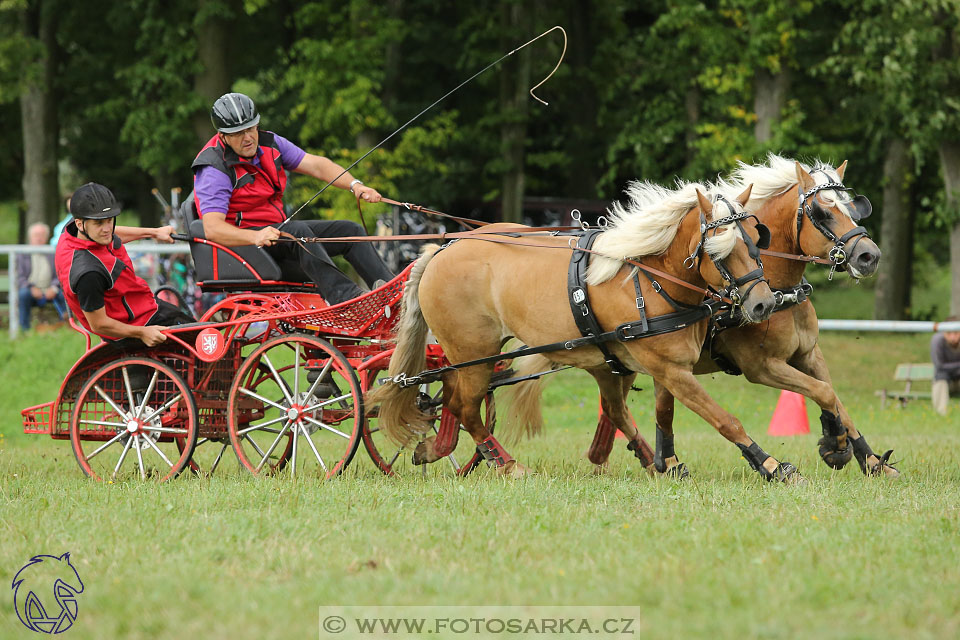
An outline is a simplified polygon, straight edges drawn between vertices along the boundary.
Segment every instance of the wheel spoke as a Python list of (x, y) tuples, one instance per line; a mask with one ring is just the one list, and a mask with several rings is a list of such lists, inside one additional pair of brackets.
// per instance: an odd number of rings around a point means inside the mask
[(139, 442), (139, 435), (134, 435), (133, 437), (135, 441), (133, 446), (136, 448), (136, 453), (138, 461), (141, 479), (145, 479), (146, 477), (143, 461), (141, 448)]
[(284, 434), (289, 428), (291, 423), (288, 421), (271, 445), (256, 468), (256, 472), (260, 472), (260, 471), (272, 452), (273, 452), (280, 440)]
[(189, 429), (183, 429), (164, 427), (145, 426), (144, 428), (151, 432), (167, 433), (178, 434), (184, 435), (189, 433)]
[(265, 422), (255, 425), (251, 425), (251, 426), (241, 430), (238, 430), (238, 435), (244, 435), (252, 431), (261, 429), (275, 433), (277, 432), (274, 430), (263, 429), (265, 426), (279, 422), (287, 419), (285, 415), (277, 418), (271, 419)]
[(327, 472), (327, 468), (323, 460), (311, 439), (308, 434), (304, 425), (300, 424), (299, 427), (302, 431), (305, 439), (315, 455), (318, 461), (318, 462), (325, 472)]
[(248, 441), (255, 450), (262, 456), (264, 456), (264, 453), (261, 448), (257, 445), (255, 441), (247, 435), (243, 435), (242, 438)]
[(346, 439), (350, 439), (350, 436), (332, 427), (314, 419), (308, 416), (304, 416), (304, 419), (312, 423), (317, 426), (332, 432)]
[(145, 422), (149, 422), (158, 415), (164, 412), (176, 403), (182, 399), (183, 395), (179, 393), (165, 403), (161, 407), (157, 409), (147, 417), (142, 419), (144, 423)]
[(394, 454), (388, 463), (388, 467), (392, 468), (393, 465), (399, 457), (402, 452), (403, 452), (404, 448), (400, 447)]
[(142, 437), (144, 440), (172, 469), (174, 465), (156, 445), (148, 434)]
[(94, 385), (95, 390), (117, 413), (120, 417), (126, 421), (130, 419), (129, 414), (121, 409), (100, 387), (99, 385)]
[(215, 459), (212, 465), (209, 473), (212, 475), (216, 469), (219, 464), (226, 449), (228, 445), (224, 444)]
[(240, 392), (245, 394), (269, 405), (281, 411), (286, 412), (287, 408), (264, 397), (251, 390), (241, 387), (239, 390)]
[(262, 358), (267, 364), (276, 382), (283, 392), (288, 403), (293, 404), (294, 402), (290, 395), (286, 381), (281, 377), (265, 352), (262, 357)]
[(328, 373), (332, 365), (333, 361), (331, 358), (324, 366), (321, 370), (318, 376), (314, 381), (307, 392), (305, 397), (311, 397), (315, 391), (316, 388), (321, 382)]
[(136, 414), (138, 416), (142, 414), (147, 404), (149, 398), (152, 394), (160, 371), (154, 368), (153, 374), (142, 399), (137, 409)]
[(83, 424), (93, 425), (100, 426), (106, 426), (116, 428), (120, 428), (125, 431), (127, 425), (124, 423), (117, 423), (105, 421), (97, 420), (92, 420), (80, 419), (79, 422)]
[(325, 400), (315, 405), (303, 408), (304, 412), (314, 411), (315, 410), (326, 406), (332, 403), (341, 401), (352, 396), (352, 394), (348, 393), (343, 395)]
[(299, 434), (299, 428), (301, 426), (298, 422), (292, 429), (292, 449), (290, 462), (291, 478), (295, 478), (296, 476), (297, 446)]
[[(295, 344), (294, 381), (293, 398), (299, 398), (299, 385), (300, 363), (300, 354), (301, 344), (298, 340)], [(294, 442), (294, 448), (295, 450), (296, 436), (296, 431), (295, 429)]]
[[(125, 366), (121, 368), (122, 376), (127, 393), (128, 397), (128, 403), (130, 407), (136, 406), (136, 402), (133, 394), (129, 378), (128, 368)], [(139, 411), (135, 411), (134, 416), (135, 417), (139, 415)]]
[(112, 474), (111, 479), (115, 480), (118, 472), (128, 452), (132, 442), (133, 438), (132, 437), (127, 439), (122, 452)]
[(121, 438), (127, 431), (124, 431), (119, 433), (108, 441), (95, 450), (94, 452), (85, 456), (88, 461), (113, 444)]

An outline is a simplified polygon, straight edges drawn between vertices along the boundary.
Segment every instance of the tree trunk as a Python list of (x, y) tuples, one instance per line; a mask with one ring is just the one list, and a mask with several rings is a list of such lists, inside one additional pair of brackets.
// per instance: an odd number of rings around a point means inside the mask
[(598, 101), (596, 87), (596, 73), (592, 67), (596, 50), (596, 18), (598, 11), (595, 1), (582, 0), (570, 5), (571, 22), (568, 27), (571, 41), (578, 45), (568, 49), (567, 54), (573, 80), (580, 89), (567, 106), (569, 121), (573, 125), (565, 139), (565, 151), (569, 160), (569, 177), (564, 187), (565, 193), (554, 194), (577, 198), (593, 199), (597, 197), (597, 184), (599, 180), (602, 158), (593, 142), (597, 136)]
[[(194, 27), (197, 45), (197, 54), (201, 69), (194, 79), (194, 91), (204, 99), (205, 107), (194, 116), (193, 123), (199, 146), (207, 142), (214, 133), (210, 119), (210, 110), (216, 99), (230, 90), (228, 51), (229, 21), (218, 15), (214, 14)], [(215, 0), (198, 0), (197, 15), (205, 12), (205, 6)]]
[[(943, 142), (940, 146), (940, 153), (946, 193), (947, 204), (949, 211), (956, 211), (960, 204), (960, 142)], [(950, 315), (960, 315), (960, 222), (955, 222), (950, 233), (950, 256), (951, 290)]]
[[(501, 153), (506, 167), (502, 180), (502, 221), (522, 222), (525, 181), (525, 144), (529, 104), (528, 96), (531, 61), (529, 48), (524, 48), (516, 54), (516, 60), (512, 74), (509, 66), (500, 73), (500, 97), (502, 121), (501, 128)], [(510, 2), (503, 5), (504, 33), (525, 33), (524, 25), (527, 21), (523, 4)]]
[(790, 82), (789, 73), (785, 69), (775, 75), (768, 70), (761, 68), (756, 71), (754, 81), (755, 86), (754, 109), (757, 116), (755, 127), (755, 137), (758, 142), (763, 143), (769, 141), (772, 135), (772, 125), (780, 119), (780, 115), (785, 103)]
[(696, 142), (697, 138), (697, 133), (696, 128), (699, 122), (700, 116), (700, 108), (701, 96), (699, 86), (695, 78), (690, 81), (685, 97), (685, 108), (687, 119), (686, 140), (685, 138), (686, 150), (686, 164), (688, 168), (692, 165), (697, 156)]
[(42, 0), (35, 3), (23, 13), (23, 26), (26, 36), (39, 40), (44, 50), (40, 58), (30, 62), (31, 66), (36, 65), (38, 73), (27, 72), (28, 80), (20, 99), (24, 161), (22, 184), (27, 209), (26, 224), (45, 222), (52, 227), (59, 221), (60, 207), (58, 165), (58, 149), (59, 127), (53, 83), (56, 71), (58, 48), (56, 40), (57, 20), (56, 8), (51, 0)]
[(908, 183), (911, 166), (907, 142), (902, 138), (892, 140), (887, 149), (883, 169), (883, 195), (880, 245), (882, 249), (882, 257), (878, 270), (874, 318), (886, 320), (905, 320), (906, 310), (909, 306), (909, 291), (910, 249), (912, 242), (912, 207), (908, 199), (909, 191)]

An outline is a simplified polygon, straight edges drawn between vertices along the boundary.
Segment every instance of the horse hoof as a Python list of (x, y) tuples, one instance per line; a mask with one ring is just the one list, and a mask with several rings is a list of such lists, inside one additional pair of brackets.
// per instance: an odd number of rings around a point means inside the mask
[(517, 479), (533, 475), (534, 471), (514, 460), (512, 460), (497, 469), (498, 473), (502, 476), (514, 479)]
[(690, 477), (690, 473), (685, 463), (680, 462), (677, 465), (666, 470), (665, 475), (681, 481)]
[(605, 462), (601, 464), (595, 464), (593, 467), (592, 474), (596, 476), (600, 476), (605, 475), (609, 472), (609, 462)]
[(789, 462), (784, 461), (779, 463), (775, 470), (771, 473), (764, 470), (764, 477), (769, 481), (774, 481), (782, 483), (786, 485), (799, 485), (806, 484), (807, 480), (799, 472), (796, 466)]
[(877, 463), (871, 466), (869, 470), (864, 469), (864, 473), (870, 477), (877, 477), (881, 476), (889, 478), (899, 478), (901, 474), (893, 465), (888, 462), (893, 451), (892, 449), (887, 451), (879, 457)]
[(821, 438), (818, 443), (820, 456), (825, 464), (835, 470), (841, 470), (853, 459), (853, 452), (850, 446), (838, 450), (835, 448), (837, 443), (835, 438), (830, 438), (831, 442), (826, 442), (827, 438)]
[(411, 457), (411, 463), (414, 465), (424, 465), (428, 463), (427, 457), (426, 444), (422, 442), (415, 448)]

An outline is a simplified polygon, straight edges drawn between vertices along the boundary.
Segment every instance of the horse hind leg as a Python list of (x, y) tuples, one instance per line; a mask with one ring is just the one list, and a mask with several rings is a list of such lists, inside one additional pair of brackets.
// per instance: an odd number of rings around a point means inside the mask
[(687, 478), (690, 474), (685, 464), (679, 461), (674, 448), (673, 422), (675, 401), (674, 396), (662, 385), (655, 381), (654, 385), (656, 413), (656, 450), (653, 462), (653, 466), (656, 473), (682, 480)]
[(653, 451), (637, 429), (626, 405), (626, 397), (637, 375), (619, 376), (605, 368), (588, 371), (597, 381), (601, 396), (601, 413), (594, 438), (587, 455), (589, 460), (595, 464), (598, 472), (602, 472), (606, 465), (618, 428), (628, 439), (627, 448), (640, 460), (643, 467), (650, 473), (653, 468)]
[(501, 475), (514, 478), (519, 478), (534, 473), (531, 469), (516, 461), (490, 432), (484, 420), (484, 414), (481, 410), (481, 404), (487, 394), (493, 370), (492, 364), (462, 369), (447, 375), (455, 376), (455, 382), (451, 381), (451, 393), (445, 397), (445, 403), (452, 414), (458, 417), (465, 430), (470, 434), (485, 460), (495, 466), (497, 472)]

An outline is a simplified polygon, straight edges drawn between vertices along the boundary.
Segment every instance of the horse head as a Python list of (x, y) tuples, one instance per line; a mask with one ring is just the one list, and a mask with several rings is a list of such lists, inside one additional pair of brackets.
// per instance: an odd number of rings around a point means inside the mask
[[(700, 215), (699, 233), (692, 234), (689, 247), (690, 253), (686, 263), (689, 268), (698, 263), (701, 276), (708, 285), (722, 292), (740, 307), (747, 322), (760, 322), (767, 319), (775, 309), (775, 298), (763, 275), (763, 268), (758, 249), (769, 246), (770, 232), (755, 216), (746, 212), (744, 206), (750, 198), (752, 184), (731, 202), (719, 194), (709, 197), (696, 190)], [(711, 260), (697, 260), (698, 255), (704, 251)]]
[(853, 277), (857, 279), (874, 274), (878, 268), (881, 252), (859, 222), (869, 216), (872, 211), (872, 206), (867, 198), (844, 186), (842, 181), (846, 165), (845, 161), (834, 170), (827, 165), (819, 164), (809, 172), (797, 161), (795, 167), (798, 183), (797, 236), (801, 250), (808, 255), (827, 255), (834, 264), (834, 268), (842, 267)]

